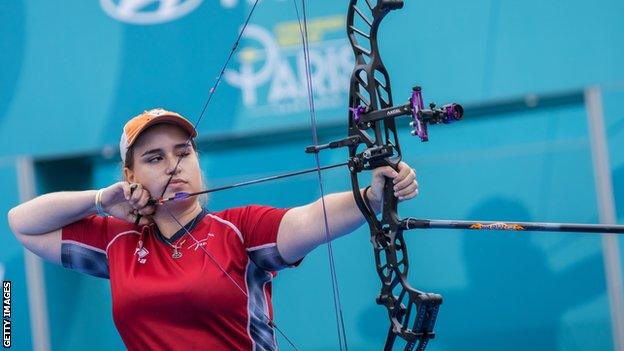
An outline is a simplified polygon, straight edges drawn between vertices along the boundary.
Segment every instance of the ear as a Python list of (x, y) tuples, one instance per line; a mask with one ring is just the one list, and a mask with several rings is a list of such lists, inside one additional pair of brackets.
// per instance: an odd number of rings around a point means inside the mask
[(127, 182), (134, 183), (135, 177), (133, 170), (127, 167), (124, 167), (123, 171), (124, 177)]

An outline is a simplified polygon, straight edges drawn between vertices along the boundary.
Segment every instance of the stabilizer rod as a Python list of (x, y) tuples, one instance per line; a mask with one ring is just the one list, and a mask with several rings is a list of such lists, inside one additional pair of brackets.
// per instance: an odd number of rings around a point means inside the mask
[(400, 227), (405, 230), (416, 229), (455, 229), (478, 230), (524, 231), (553, 232), (595, 233), (606, 234), (604, 233), (619, 234), (624, 234), (624, 225), (594, 224), (570, 223), (525, 222), (484, 221), (456, 220), (436, 220), (407, 218), (400, 221)]

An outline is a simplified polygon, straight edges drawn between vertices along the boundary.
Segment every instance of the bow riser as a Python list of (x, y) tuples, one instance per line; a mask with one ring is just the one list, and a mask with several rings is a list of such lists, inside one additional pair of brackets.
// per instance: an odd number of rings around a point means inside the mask
[[(372, 232), (382, 232), (382, 224), (367, 206), (360, 193), (358, 174), (362, 169), (371, 169), (386, 165), (396, 168), (401, 159), (401, 153), (394, 118), (363, 122), (357, 117), (362, 113), (366, 113), (392, 107), (392, 96), (389, 76), (380, 57), (377, 42), (377, 33), (379, 25), (389, 10), (402, 8), (403, 1), (378, 1), (376, 6), (372, 7), (369, 1), (363, 1), (372, 19), (358, 7), (358, 0), (350, 0), (347, 16), (347, 32), (355, 57), (355, 66), (351, 76), (349, 100), (348, 133), (349, 137), (357, 138), (358, 143), (348, 144), (352, 187), (357, 205), (366, 218)], [(389, 208), (396, 218), (397, 201), (395, 197), (384, 201), (384, 206)], [(365, 149), (362, 153), (358, 153), (361, 144), (365, 144)], [(371, 129), (374, 136), (369, 135), (365, 130)], [(359, 22), (364, 28), (358, 27)], [(391, 135), (393, 139), (389, 141)]]

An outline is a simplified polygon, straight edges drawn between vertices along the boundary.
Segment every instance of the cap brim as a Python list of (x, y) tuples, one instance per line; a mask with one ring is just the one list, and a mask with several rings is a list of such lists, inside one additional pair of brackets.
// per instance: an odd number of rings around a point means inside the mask
[(164, 123), (169, 124), (176, 125), (180, 127), (188, 133), (191, 138), (195, 138), (197, 136), (197, 132), (193, 124), (184, 118), (180, 116), (172, 114), (165, 114), (163, 115), (155, 116), (141, 127), (137, 131), (133, 139), (128, 141), (128, 147), (132, 146), (136, 141), (141, 133), (148, 128), (155, 125)]

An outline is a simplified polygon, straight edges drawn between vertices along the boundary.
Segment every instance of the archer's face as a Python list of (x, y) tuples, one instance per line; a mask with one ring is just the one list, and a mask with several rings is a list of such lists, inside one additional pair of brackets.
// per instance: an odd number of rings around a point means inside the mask
[(165, 198), (173, 195), (178, 192), (193, 192), (202, 190), (202, 181), (200, 168), (196, 152), (191, 146), (185, 147), (189, 136), (184, 130), (177, 126), (170, 124), (159, 124), (145, 130), (139, 137), (134, 146), (133, 159), (134, 163), (133, 170), (127, 171), (128, 181), (139, 183), (150, 192), (152, 198), (159, 198), (180, 157), (181, 160), (165, 194)]

